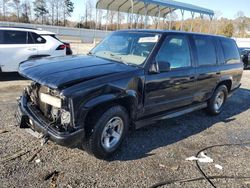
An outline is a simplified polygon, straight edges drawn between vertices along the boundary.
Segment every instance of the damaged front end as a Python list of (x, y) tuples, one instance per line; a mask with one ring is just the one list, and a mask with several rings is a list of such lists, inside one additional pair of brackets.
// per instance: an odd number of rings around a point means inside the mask
[(68, 99), (60, 95), (59, 91), (41, 85), (34, 82), (25, 89), (22, 95), (19, 100), (19, 106), (16, 115), (20, 128), (30, 128), (33, 130), (43, 134), (46, 137), (62, 145), (68, 145), (66, 146), (74, 145), (82, 140), (84, 135), (84, 130), (80, 128), (75, 126), (73, 114), (73, 109), (72, 102)]

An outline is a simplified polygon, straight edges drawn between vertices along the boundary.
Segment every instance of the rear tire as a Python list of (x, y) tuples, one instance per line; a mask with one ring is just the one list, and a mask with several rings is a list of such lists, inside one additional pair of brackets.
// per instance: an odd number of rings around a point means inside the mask
[(113, 106), (99, 116), (95, 122), (89, 134), (89, 139), (86, 140), (83, 144), (84, 149), (85, 149), (91, 154), (100, 159), (105, 159), (111, 156), (117, 151), (123, 140), (128, 131), (129, 123), (129, 118), (127, 112), (125, 108), (121, 106)]
[(208, 105), (207, 110), (209, 114), (213, 115), (217, 115), (221, 113), (223, 109), (225, 103), (228, 95), (228, 90), (226, 86), (224, 85), (220, 85), (215, 91), (211, 99), (208, 101)]

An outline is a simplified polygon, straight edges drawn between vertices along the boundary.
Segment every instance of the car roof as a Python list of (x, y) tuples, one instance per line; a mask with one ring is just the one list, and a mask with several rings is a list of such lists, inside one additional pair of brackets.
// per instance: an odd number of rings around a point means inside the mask
[(207, 36), (218, 37), (230, 39), (230, 38), (224, 36), (218, 35), (207, 34), (203, 33), (189, 32), (182, 31), (170, 30), (164, 30), (148, 29), (131, 29), (127, 30), (120, 30), (115, 32), (137, 32), (152, 33), (165, 34), (170, 33), (183, 34), (187, 34), (200, 35)]
[(10, 27), (0, 26), (0, 30), (8, 30), (19, 31), (23, 31), (32, 32), (36, 33), (40, 35), (55, 35), (55, 33), (48, 31), (47, 31), (40, 29), (33, 28), (19, 27)]

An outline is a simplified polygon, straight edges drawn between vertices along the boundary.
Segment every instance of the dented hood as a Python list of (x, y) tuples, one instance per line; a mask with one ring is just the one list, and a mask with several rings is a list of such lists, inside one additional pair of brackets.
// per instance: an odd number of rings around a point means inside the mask
[(39, 83), (42, 85), (47, 86), (51, 88), (58, 89), (68, 87), (81, 82), (93, 79), (103, 76), (131, 70), (136, 68), (130, 66), (109, 60), (104, 59), (90, 56), (79, 55), (81, 56), (70, 56), (51, 58), (46, 58), (34, 60), (27, 61), (20, 64), (19, 69), (19, 73), (23, 76), (34, 81)]

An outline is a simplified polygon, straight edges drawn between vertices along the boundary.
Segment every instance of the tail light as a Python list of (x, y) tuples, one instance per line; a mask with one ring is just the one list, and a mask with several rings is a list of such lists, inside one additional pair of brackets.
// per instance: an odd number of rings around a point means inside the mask
[(70, 44), (65, 44), (66, 49), (67, 48), (70, 48)]
[(66, 47), (64, 44), (63, 45), (59, 45), (56, 49), (57, 50), (64, 50)]

